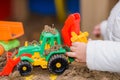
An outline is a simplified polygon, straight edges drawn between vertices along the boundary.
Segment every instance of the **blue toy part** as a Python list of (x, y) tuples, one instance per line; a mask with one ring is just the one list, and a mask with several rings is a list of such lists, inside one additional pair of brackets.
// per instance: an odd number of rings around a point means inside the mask
[(55, 5), (54, 4), (54, 0), (29, 0), (29, 7), (31, 12), (39, 14), (48, 15), (55, 15), (56, 13)]

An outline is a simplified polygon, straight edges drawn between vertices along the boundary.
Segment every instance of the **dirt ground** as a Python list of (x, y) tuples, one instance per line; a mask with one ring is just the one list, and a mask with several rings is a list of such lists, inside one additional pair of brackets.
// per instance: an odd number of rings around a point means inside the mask
[(18, 71), (14, 71), (13, 73), (8, 76), (4, 76), (0, 77), (0, 80), (116, 80), (120, 80), (120, 74), (116, 73), (105, 72), (97, 71), (91, 71), (84, 65), (79, 63), (73, 62), (74, 63), (70, 64), (69, 69), (68, 69), (61, 75), (57, 75), (56, 78), (57, 79), (53, 78), (55, 77), (51, 78), (51, 73), (47, 70), (43, 70), (39, 67), (34, 67), (33, 72), (32, 71), (31, 75), (27, 76), (24, 77), (19, 75)]

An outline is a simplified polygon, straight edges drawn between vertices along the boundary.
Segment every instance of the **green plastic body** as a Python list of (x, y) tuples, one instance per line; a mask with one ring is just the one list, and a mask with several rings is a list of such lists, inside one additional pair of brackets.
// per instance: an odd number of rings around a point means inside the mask
[(4, 47), (5, 51), (8, 51), (19, 46), (20, 44), (20, 42), (16, 39), (8, 41), (7, 42), (3, 41), (0, 41), (0, 45), (2, 45)]
[[(16, 57), (22, 56), (20, 55), (25, 54), (27, 53), (33, 55), (34, 55), (35, 52), (39, 52), (41, 57), (46, 59), (46, 61), (50, 61), (48, 60), (50, 59), (52, 55), (57, 54), (65, 54), (66, 52), (66, 51), (62, 46), (58, 49), (60, 50), (52, 51), (47, 55), (45, 55), (45, 48), (46, 44), (49, 44), (50, 46), (51, 47), (55, 45), (55, 44), (60, 45), (61, 45), (61, 41), (59, 32), (56, 30), (56, 34), (53, 34), (49, 32), (42, 32), (40, 37), (39, 42), (38, 44), (33, 44), (26, 46), (20, 47), (18, 51), (18, 55), (17, 53)], [(31, 62), (30, 59), (27, 59), (27, 56), (26, 59), (25, 58), (24, 56), (24, 60), (27, 60), (30, 62)]]

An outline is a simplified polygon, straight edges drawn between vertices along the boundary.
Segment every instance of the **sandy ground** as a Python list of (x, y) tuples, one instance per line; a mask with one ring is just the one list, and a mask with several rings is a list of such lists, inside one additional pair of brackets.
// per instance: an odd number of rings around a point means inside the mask
[(15, 71), (11, 74), (8, 76), (4, 76), (0, 77), (0, 80), (120, 80), (120, 74), (116, 73), (105, 72), (95, 71), (91, 71), (84, 65), (79, 63), (73, 62), (74, 63), (70, 64), (69, 69), (66, 70), (62, 75), (58, 75), (51, 78), (51, 74), (48, 70), (44, 70), (39, 67), (34, 67), (33, 71), (32, 71), (31, 75), (23, 77), (22, 75), (21, 77), (17, 71)]

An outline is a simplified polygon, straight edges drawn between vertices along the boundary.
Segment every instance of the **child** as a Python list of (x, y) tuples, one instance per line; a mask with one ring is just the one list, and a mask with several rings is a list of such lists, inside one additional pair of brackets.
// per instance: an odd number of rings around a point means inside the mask
[(88, 44), (76, 42), (77, 43), (72, 43), (72, 46), (70, 48), (72, 52), (67, 52), (66, 54), (71, 57), (74, 57), (77, 62), (86, 62), (88, 68), (92, 70), (111, 71), (109, 72), (120, 72), (120, 0), (119, 0), (115, 7), (112, 10), (108, 19), (109, 20), (104, 21), (100, 24), (96, 26), (93, 32), (95, 36), (100, 35), (102, 35), (104, 39), (104, 41), (100, 40), (97, 40), (89, 41)]

